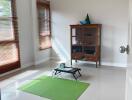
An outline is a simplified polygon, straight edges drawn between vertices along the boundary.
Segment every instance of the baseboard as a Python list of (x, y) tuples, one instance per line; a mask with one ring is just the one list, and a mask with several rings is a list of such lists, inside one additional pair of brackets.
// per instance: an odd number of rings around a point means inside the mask
[(30, 63), (21, 65), (22, 70), (24, 68), (26, 68), (34, 65), (34, 63), (32, 62)]
[(21, 67), (11, 71), (5, 73), (0, 75), (0, 77), (10, 74), (11, 74), (18, 71), (25, 69), (34, 65), (34, 63), (32, 62), (30, 63), (21, 65)]
[(21, 65), (21, 67), (11, 71), (5, 73), (1, 75), (0, 76), (1, 77), (6, 75), (11, 74), (15, 72), (23, 70), (29, 67), (43, 63), (51, 59), (49, 58), (43, 60), (37, 61), (34, 63), (33, 62), (26, 64)]
[[(116, 63), (103, 62), (101, 62), (101, 66), (116, 67), (125, 68), (128, 66), (126, 64)], [(85, 61), (78, 61), (81, 62), (85, 62), (91, 64), (97, 64), (95, 62)], [(74, 59), (72, 62), (75, 63)]]
[(100, 64), (104, 66), (108, 66), (119, 67), (126, 68), (128, 66), (126, 64), (116, 63), (103, 62)]
[(49, 56), (48, 58), (46, 58), (42, 60), (35, 61), (35, 65), (37, 65), (45, 62), (51, 59), (50, 58)]
[(61, 60), (60, 57), (50, 57), (50, 60), (60, 61)]

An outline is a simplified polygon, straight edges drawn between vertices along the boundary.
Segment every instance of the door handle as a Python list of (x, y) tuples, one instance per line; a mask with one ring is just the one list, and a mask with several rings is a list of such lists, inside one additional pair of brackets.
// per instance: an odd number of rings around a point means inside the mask
[(127, 47), (123, 46), (120, 47), (120, 53), (125, 53), (125, 51), (128, 55), (129, 53), (129, 46), (127, 44)]

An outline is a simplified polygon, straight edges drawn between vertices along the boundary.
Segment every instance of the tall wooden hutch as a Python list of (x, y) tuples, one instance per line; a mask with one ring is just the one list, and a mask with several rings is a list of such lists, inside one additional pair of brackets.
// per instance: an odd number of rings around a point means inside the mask
[(98, 64), (98, 61), (100, 66), (101, 62), (100, 64), (101, 60), (101, 24), (90, 24), (86, 25), (70, 25), (71, 33), (71, 62), (72, 64), (72, 60), (78, 61), (77, 60), (89, 61), (96, 62), (96, 68)]

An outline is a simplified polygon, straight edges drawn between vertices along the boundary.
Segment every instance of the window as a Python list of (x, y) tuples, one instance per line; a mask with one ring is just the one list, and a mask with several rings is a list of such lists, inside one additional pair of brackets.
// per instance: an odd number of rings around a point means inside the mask
[(16, 11), (15, 4), (15, 0), (0, 0), (0, 74), (1, 74), (6, 72), (20, 67), (19, 46), (18, 37), (17, 22)]
[(40, 0), (37, 0), (37, 4), (38, 14), (38, 22), (39, 36), (40, 50), (47, 49), (51, 47), (51, 28), (50, 13), (50, 2), (48, 1), (42, 0), (44, 1)]

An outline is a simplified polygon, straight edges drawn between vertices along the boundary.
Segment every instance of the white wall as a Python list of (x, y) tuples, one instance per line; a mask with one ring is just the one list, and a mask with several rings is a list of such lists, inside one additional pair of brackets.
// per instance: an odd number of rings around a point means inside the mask
[(39, 47), (39, 40), (38, 25), (38, 18), (37, 13), (36, 0), (32, 0), (30, 1), (31, 3), (31, 7), (32, 19), (31, 17), (32, 21), (32, 28), (33, 36), (34, 48), (35, 60), (35, 64), (38, 64), (43, 62), (49, 59), (50, 59), (51, 49), (41, 50), (40, 52)]
[(120, 54), (119, 49), (119, 48), (121, 45), (125, 45), (127, 44), (128, 26), (128, 0), (51, 0), (52, 14), (52, 31), (54, 44), (54, 48), (59, 48), (61, 49), (56, 49), (60, 56), (63, 56), (63, 58), (68, 59), (69, 59), (70, 55), (70, 29), (69, 25), (72, 24), (78, 24), (81, 19), (82, 21), (85, 17), (88, 12), (92, 23), (97, 23), (102, 24), (102, 64), (105, 65), (110, 65), (115, 66), (126, 67), (127, 61), (127, 55), (125, 54)]
[(29, 3), (30, 5), (30, 0), (16, 0), (17, 11), (18, 21), (19, 38), (20, 48), (20, 54), (21, 62), (21, 66), (24, 67), (30, 66), (34, 64), (34, 59), (33, 44), (32, 37), (31, 18), (30, 7)]
[(38, 21), (37, 23), (36, 10), (36, 1), (34, 0), (16, 0), (17, 11), (18, 21), (19, 38), (20, 44), (20, 48), (21, 64), (22, 68), (30, 66), (36, 64), (38, 64), (45, 61), (45, 60), (49, 59), (50, 54), (50, 50), (42, 51), (40, 53), (39, 49), (39, 45), (38, 41), (39, 43), (38, 36), (37, 25)]

